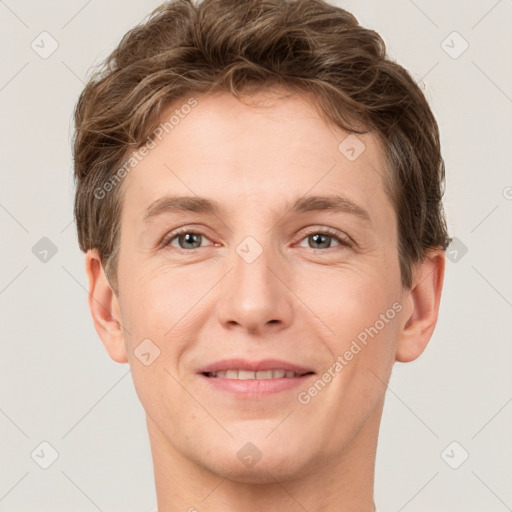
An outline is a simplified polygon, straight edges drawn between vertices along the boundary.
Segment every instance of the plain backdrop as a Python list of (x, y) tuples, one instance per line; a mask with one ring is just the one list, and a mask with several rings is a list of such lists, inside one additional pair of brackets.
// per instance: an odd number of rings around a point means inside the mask
[[(100, 511), (149, 512), (156, 506), (151, 459), (143, 411), (134, 390), (128, 366), (111, 362), (94, 330), (88, 309), (83, 256), (78, 248), (72, 214), (73, 192), (71, 149), (71, 113), (91, 66), (107, 56), (127, 30), (139, 22), (161, 2), (150, 0), (74, 0), (68, 1), (0, 0), (1, 106), (0, 267), (1, 348), (0, 353), (0, 511)], [(445, 202), (450, 234), (456, 239), (450, 249), (438, 326), (427, 350), (417, 362), (396, 365), (387, 394), (376, 464), (376, 503), (383, 512), (420, 511), (504, 512), (512, 509), (512, 378), (511, 374), (512, 246), (511, 231), (512, 209), (512, 35), (512, 1), (476, 0), (461, 2), (438, 0), (341, 0), (336, 4), (353, 12), (362, 24), (379, 32), (387, 43), (389, 55), (405, 66), (422, 85), (439, 122), (447, 174)]]

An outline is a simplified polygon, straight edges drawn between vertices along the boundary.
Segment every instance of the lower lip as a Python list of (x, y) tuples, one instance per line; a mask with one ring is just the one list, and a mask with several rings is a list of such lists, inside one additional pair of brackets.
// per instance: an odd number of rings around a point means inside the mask
[(246, 398), (259, 397), (263, 395), (267, 395), (289, 390), (304, 386), (307, 380), (314, 376), (314, 374), (309, 374), (298, 377), (287, 377), (271, 379), (250, 379), (244, 380), (213, 377), (208, 377), (201, 374), (200, 377), (205, 380), (207, 384), (218, 390), (228, 392)]

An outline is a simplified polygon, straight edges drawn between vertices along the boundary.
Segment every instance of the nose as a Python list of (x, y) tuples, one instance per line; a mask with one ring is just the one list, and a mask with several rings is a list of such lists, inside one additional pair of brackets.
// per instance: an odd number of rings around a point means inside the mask
[(223, 283), (220, 291), (217, 311), (219, 320), (223, 327), (231, 330), (236, 329), (252, 334), (259, 335), (272, 332), (274, 333), (286, 328), (291, 324), (293, 313), (293, 295), (285, 283), (290, 280), (289, 275), (289, 269), (278, 255), (267, 246), (264, 246), (251, 237), (246, 244), (241, 243), (233, 253), (230, 266), (231, 270)]

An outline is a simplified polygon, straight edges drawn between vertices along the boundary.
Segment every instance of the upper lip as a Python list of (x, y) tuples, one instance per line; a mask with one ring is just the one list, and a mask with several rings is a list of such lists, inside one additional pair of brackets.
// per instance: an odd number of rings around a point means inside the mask
[(262, 371), (280, 369), (290, 371), (299, 374), (314, 373), (312, 369), (294, 364), (286, 361), (275, 359), (267, 359), (256, 361), (251, 361), (244, 359), (237, 359), (226, 359), (217, 361), (207, 365), (199, 369), (198, 373), (211, 373), (220, 371), (233, 370)]

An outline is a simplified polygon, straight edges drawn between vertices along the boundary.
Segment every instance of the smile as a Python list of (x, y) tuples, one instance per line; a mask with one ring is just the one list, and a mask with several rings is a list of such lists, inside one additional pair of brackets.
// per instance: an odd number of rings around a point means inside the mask
[(247, 399), (260, 400), (264, 397), (292, 390), (303, 386), (316, 374), (312, 369), (287, 361), (276, 359), (267, 359), (255, 361), (251, 361), (241, 358), (231, 358), (211, 363), (199, 369), (198, 373), (204, 383), (215, 393), (227, 394), (240, 399)]
[(258, 371), (254, 371), (238, 369), (234, 369), (230, 370), (213, 372), (207, 372), (205, 375), (209, 377), (240, 380), (262, 380), (286, 378), (296, 378), (301, 376), (302, 374), (287, 370), (281, 369)]

